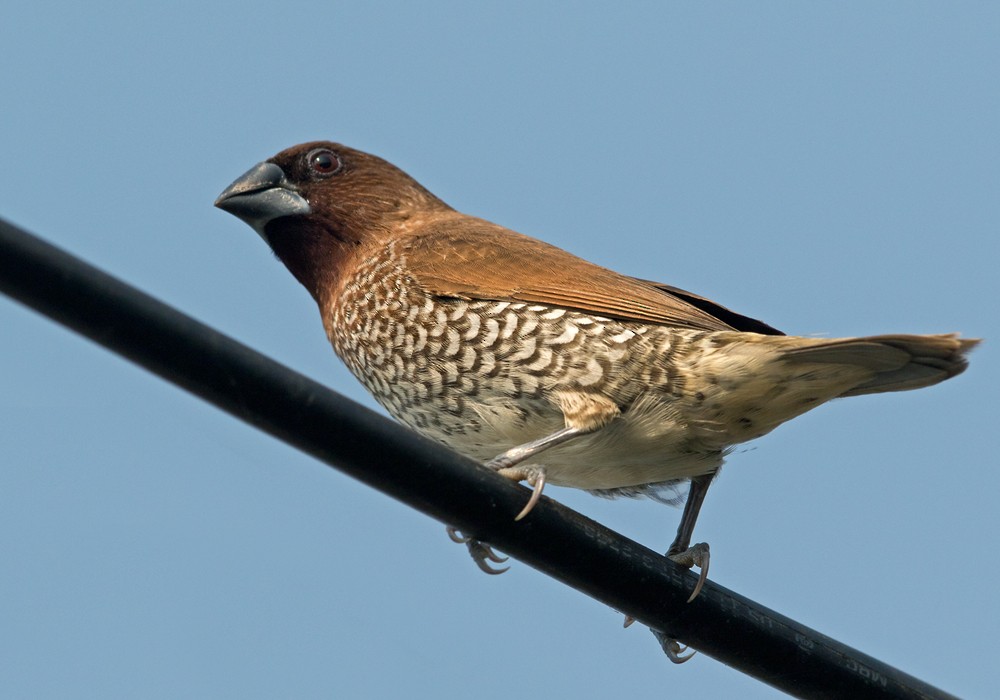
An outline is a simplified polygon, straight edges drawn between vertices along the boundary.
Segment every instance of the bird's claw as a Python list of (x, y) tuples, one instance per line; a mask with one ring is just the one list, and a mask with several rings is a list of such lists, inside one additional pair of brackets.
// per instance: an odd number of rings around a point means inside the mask
[[(693, 650), (690, 650), (689, 647), (681, 645), (678, 640), (656, 630), (651, 630), (659, 642), (663, 651), (669, 660), (676, 664), (681, 664), (692, 658), (697, 653)], [(689, 649), (690, 653), (684, 655)]]
[(446, 526), (446, 532), (448, 536), (454, 543), (461, 544), (466, 544), (470, 539), (470, 538), (462, 534), (453, 526)]
[[(699, 577), (691, 594), (686, 602), (690, 603), (699, 595), (707, 578), (710, 560), (710, 551), (708, 543), (698, 543), (681, 552), (673, 554), (667, 554), (668, 558), (678, 564), (687, 568), (696, 567), (700, 568)], [(635, 622), (635, 618), (626, 614), (623, 627), (627, 628)], [(691, 656), (675, 662), (679, 664)]]
[(700, 593), (708, 575), (710, 559), (710, 552), (708, 543), (698, 543), (681, 552), (667, 555), (669, 559), (682, 566), (689, 568), (696, 567), (700, 569), (699, 577), (691, 594), (686, 602), (691, 603)]
[(519, 521), (529, 514), (538, 502), (543, 492), (545, 484), (545, 470), (540, 468), (532, 470), (532, 474), (526, 477), (529, 483), (532, 487), (532, 493), (527, 503), (521, 511), (515, 517), (515, 521)]
[[(538, 502), (544, 489), (545, 481), (545, 470), (541, 467), (512, 466), (512, 457), (508, 452), (486, 462), (486, 466), (497, 471), (500, 475), (515, 481), (527, 480), (533, 488), (532, 493), (526, 505), (515, 517), (515, 521), (519, 521), (529, 514)], [(504, 563), (509, 559), (495, 553), (490, 545), (472, 537), (464, 535), (450, 525), (447, 529), (449, 538), (454, 542), (466, 545), (473, 560), (484, 573), (495, 575), (507, 571), (510, 567), (494, 568), (491, 563)]]
[(509, 558), (497, 554), (490, 545), (472, 537), (464, 535), (454, 527), (448, 526), (446, 530), (449, 537), (453, 542), (466, 545), (473, 560), (481, 571), (487, 574), (494, 575), (506, 572), (510, 567), (494, 568), (489, 562), (500, 563), (506, 562)]
[(494, 470), (500, 475), (517, 482), (526, 480), (533, 489), (532, 494), (524, 508), (515, 516), (515, 521), (521, 520), (531, 512), (541, 497), (546, 481), (546, 473), (544, 467), (532, 466), (510, 466), (510, 459), (505, 453), (487, 462), (486, 466)]

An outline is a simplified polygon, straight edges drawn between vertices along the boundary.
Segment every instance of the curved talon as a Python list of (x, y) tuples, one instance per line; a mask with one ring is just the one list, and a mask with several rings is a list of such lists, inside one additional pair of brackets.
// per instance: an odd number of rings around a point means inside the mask
[(677, 640), (670, 638), (665, 638), (661, 642), (664, 653), (670, 661), (676, 664), (681, 664), (691, 659), (697, 652), (692, 649), (686, 656), (682, 656), (683, 653), (689, 650), (689, 647), (681, 645)]
[[(543, 492), (546, 481), (546, 474), (543, 467), (534, 467), (515, 466), (498, 469), (497, 474), (516, 482), (526, 480), (533, 489), (532, 494), (524, 508), (515, 517), (515, 521), (519, 521), (529, 514), (538, 502)], [(500, 457), (490, 463), (496, 462)]]
[(660, 644), (664, 653), (670, 661), (676, 664), (684, 663), (694, 656), (698, 652), (691, 650), (686, 656), (682, 655), (691, 648), (687, 646), (683, 646), (674, 638), (663, 632), (653, 629), (649, 629)]
[(506, 572), (510, 567), (495, 568), (491, 567), (489, 562), (500, 563), (507, 561), (507, 557), (497, 555), (488, 544), (479, 541), (474, 539), (470, 539), (465, 543), (474, 561), (480, 570), (489, 575), (497, 575)]
[(461, 544), (466, 544), (471, 538), (461, 534), (454, 526), (447, 526), (446, 531), (448, 536), (454, 543)]
[(707, 578), (710, 561), (710, 552), (708, 543), (698, 543), (679, 553), (668, 555), (668, 558), (677, 563), (688, 568), (697, 567), (701, 570), (693, 591), (687, 601), (689, 603), (693, 601), (700, 593)]
[(447, 526), (446, 531), (449, 537), (453, 542), (466, 545), (473, 560), (479, 569), (485, 573), (492, 575), (504, 573), (510, 567), (496, 568), (491, 567), (489, 562), (500, 563), (506, 562), (509, 558), (497, 554), (490, 545), (460, 532), (454, 526)]
[(507, 561), (508, 557), (497, 554), (489, 544), (476, 540), (471, 540), (471, 542), (475, 542), (476, 549), (483, 554), (484, 558), (496, 563), (502, 563)]
[(531, 482), (533, 489), (532, 494), (528, 502), (515, 518), (514, 520), (519, 521), (529, 514), (538, 502), (542, 494), (546, 482), (544, 470), (540, 470)]
[[(699, 577), (691, 594), (686, 602), (690, 603), (699, 595), (708, 576), (710, 560), (710, 551), (708, 543), (698, 543), (679, 553), (666, 555), (670, 559), (680, 565), (688, 568), (699, 567)], [(623, 627), (627, 628), (635, 622), (635, 618), (626, 614)], [(687, 656), (684, 660), (691, 657)]]

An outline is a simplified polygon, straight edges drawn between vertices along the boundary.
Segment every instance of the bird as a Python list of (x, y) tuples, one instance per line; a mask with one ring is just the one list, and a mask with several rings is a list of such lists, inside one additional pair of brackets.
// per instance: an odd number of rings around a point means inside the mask
[[(317, 302), (324, 328), (337, 355), (389, 414), (404, 424), (515, 481), (527, 481), (534, 491), (517, 519), (527, 517), (547, 484), (575, 487), (606, 497), (644, 497), (679, 505), (682, 486), (688, 485), (681, 521), (666, 555), (681, 565), (702, 570), (689, 600), (695, 599), (707, 576), (710, 557), (708, 543), (691, 544), (698, 515), (710, 485), (732, 448), (769, 433), (779, 425), (834, 398), (925, 388), (964, 372), (968, 353), (979, 341), (952, 334), (825, 338), (792, 336), (699, 295), (665, 284), (620, 274), (547, 243), (452, 208), (403, 171), (382, 158), (335, 142), (317, 141), (293, 146), (254, 166), (221, 193), (214, 205), (248, 223)], [(489, 545), (449, 528), (452, 539), (466, 543), (480, 569), (493, 574), (503, 560)]]

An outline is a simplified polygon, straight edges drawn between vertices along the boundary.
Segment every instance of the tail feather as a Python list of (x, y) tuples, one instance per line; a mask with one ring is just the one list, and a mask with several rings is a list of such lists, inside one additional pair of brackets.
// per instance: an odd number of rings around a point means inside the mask
[(979, 344), (980, 339), (964, 339), (955, 334), (936, 335), (887, 335), (819, 341), (813, 344), (788, 350), (783, 357), (788, 361), (858, 366), (874, 372), (873, 376), (841, 394), (842, 397), (916, 389), (935, 384), (962, 373), (968, 365), (966, 354)]

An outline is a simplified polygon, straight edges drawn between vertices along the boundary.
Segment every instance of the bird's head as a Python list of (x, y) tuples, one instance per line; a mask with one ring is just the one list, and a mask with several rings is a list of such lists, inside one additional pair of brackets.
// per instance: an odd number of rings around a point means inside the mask
[(215, 202), (215, 206), (236, 216), (254, 228), (296, 277), (317, 298), (353, 250), (369, 245), (378, 245), (381, 239), (396, 232), (408, 222), (451, 209), (400, 169), (380, 158), (336, 143), (319, 141), (294, 146), (256, 165), (226, 188)]

